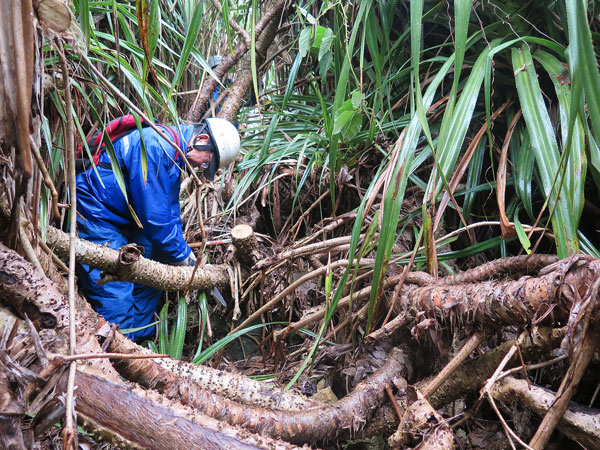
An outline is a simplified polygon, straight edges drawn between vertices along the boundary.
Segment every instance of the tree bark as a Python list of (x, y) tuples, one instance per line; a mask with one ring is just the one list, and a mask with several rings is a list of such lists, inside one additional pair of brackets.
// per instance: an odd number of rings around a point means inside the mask
[(408, 286), (402, 289), (401, 303), (410, 310), (414, 318), (418, 313), (422, 320), (431, 319), (440, 322), (450, 320), (456, 323), (477, 323), (478, 327), (497, 327), (507, 325), (517, 325), (526, 326), (530, 323), (566, 322), (573, 302), (571, 292), (578, 292), (582, 295), (588, 285), (597, 278), (600, 271), (600, 261), (584, 255), (577, 255), (546, 267), (538, 278), (526, 276), (514, 281), (491, 281), (466, 285), (452, 286), (441, 285), (422, 287)]
[[(155, 360), (144, 359), (115, 361), (116, 366), (122, 375), (136, 381), (146, 387), (163, 391), (172, 390), (177, 391), (181, 389), (183, 385), (190, 385), (197, 389), (202, 389), (232, 401), (261, 408), (288, 411), (299, 411), (319, 407), (320, 403), (300, 395), (295, 394), (252, 379), (240, 374), (230, 373), (203, 365), (194, 364), (169, 358), (163, 358)], [(112, 352), (134, 354), (152, 354), (150, 350), (141, 347), (120, 334), (116, 334), (108, 349)], [(178, 382), (181, 386), (174, 384)]]
[[(218, 85), (218, 81), (211, 77), (207, 77), (203, 83), (198, 97), (186, 118), (188, 120), (192, 122), (199, 122), (206, 111), (207, 111), (212, 94)], [(277, 0), (271, 7), (267, 9), (255, 27), (255, 34), (257, 41), (262, 34), (264, 29), (272, 23), (278, 24), (283, 10), (288, 0)], [(241, 42), (235, 49), (233, 53), (227, 52), (220, 65), (213, 70), (216, 76), (220, 79), (233, 67), (234, 67), (249, 49), (245, 42)], [(235, 110), (228, 108), (227, 114), (221, 113), (220, 117), (226, 118), (230, 120), (235, 120), (239, 108)], [(241, 96), (242, 99), (247, 94), (247, 90)]]
[[(236, 80), (229, 89), (230, 93), (225, 99), (218, 116), (231, 120), (235, 120), (238, 112), (243, 104), (245, 95), (252, 89), (253, 83), (253, 79), (251, 65), (251, 55), (246, 55), (236, 73)], [(264, 61), (269, 47), (273, 42), (279, 26), (279, 15), (275, 15), (272, 20), (268, 22), (263, 31), (256, 39), (256, 67), (260, 67)], [(260, 74), (256, 76), (260, 78)]]
[[(386, 386), (391, 387), (395, 378), (400, 378), (404, 370), (404, 356), (397, 348), (390, 355), (385, 365), (373, 375), (358, 385), (352, 393), (335, 403), (298, 411), (287, 411), (267, 409), (248, 405), (244, 406), (235, 401), (210, 392), (188, 379), (176, 377), (172, 372), (161, 366), (166, 362), (154, 362), (150, 360), (123, 360), (118, 362), (118, 367), (124, 376), (147, 387), (158, 389), (171, 399), (176, 399), (216, 419), (224, 421), (232, 425), (242, 426), (250, 431), (296, 443), (315, 442), (324, 441), (346, 433), (352, 433), (361, 428), (384, 399)], [(125, 341), (119, 337), (113, 344), (111, 350), (121, 352), (126, 351)], [(219, 375), (212, 380), (210, 390), (214, 392), (216, 387), (225, 384)], [(266, 394), (270, 394), (272, 390), (264, 388)], [(253, 397), (261, 394), (262, 388)]]
[[(78, 372), (76, 376), (77, 396), (76, 409), (80, 418), (94, 429), (100, 429), (111, 435), (111, 441), (119, 444), (143, 449), (164, 450), (181, 449), (194, 447), (209, 450), (267, 449), (288, 450), (299, 448), (290, 444), (251, 434), (245, 431), (224, 424), (167, 399), (151, 391), (146, 391), (130, 386), (115, 384), (94, 375)], [(65, 392), (68, 378), (64, 374), (58, 385), (60, 391)]]
[[(557, 394), (538, 386), (532, 385), (525, 380), (512, 377), (507, 377), (496, 382), (491, 390), (492, 397), (502, 401), (511, 402), (516, 400), (520, 402), (539, 416), (544, 416), (555, 400)], [(581, 444), (587, 449), (600, 450), (600, 410), (585, 408), (570, 401), (568, 410), (564, 414), (558, 424), (558, 429), (571, 439)]]

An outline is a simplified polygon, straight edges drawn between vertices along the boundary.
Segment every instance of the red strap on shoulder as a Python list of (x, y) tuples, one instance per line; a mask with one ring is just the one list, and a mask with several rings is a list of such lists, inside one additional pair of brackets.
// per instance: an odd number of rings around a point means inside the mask
[[(170, 136), (173, 141), (177, 146), (180, 150), (181, 148), (181, 140), (178, 132), (174, 128), (173, 126), (159, 125), (160, 126), (169, 133)], [(177, 161), (179, 154), (178, 150), (175, 153), (174, 161)]]

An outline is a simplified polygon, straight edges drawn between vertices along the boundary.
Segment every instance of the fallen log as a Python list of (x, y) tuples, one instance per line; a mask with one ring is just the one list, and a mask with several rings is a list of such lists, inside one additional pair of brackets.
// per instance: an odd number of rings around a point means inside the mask
[[(491, 390), (491, 394), (495, 399), (508, 402), (518, 401), (534, 412), (539, 416), (544, 416), (555, 400), (556, 394), (549, 390), (529, 383), (525, 380), (512, 377), (506, 377), (495, 383)], [(558, 429), (571, 439), (579, 443), (585, 448), (599, 450), (600, 446), (600, 410), (585, 408), (571, 401), (568, 408), (558, 423)]]
[[(179, 399), (219, 419), (225, 420), (232, 424), (240, 424), (250, 430), (296, 442), (324, 441), (339, 435), (341, 430), (351, 433), (362, 427), (375, 409), (384, 399), (384, 386), (391, 386), (395, 377), (399, 376), (404, 364), (403, 356), (399, 351), (395, 351), (388, 360), (385, 366), (371, 377), (362, 383), (349, 395), (335, 404), (309, 410), (290, 412), (264, 410), (242, 405), (198, 388), (191, 382), (179, 378), (157, 365), (150, 380), (154, 387), (163, 387), (168, 396)], [(14, 287), (22, 281), (26, 284), (28, 279), (40, 285), (39, 289), (46, 289), (54, 294), (51, 296), (54, 306), (54, 311), (62, 324), (68, 323), (67, 306), (64, 298), (56, 289), (52, 290), (52, 283), (34, 270), (24, 271), (21, 275), (27, 279), (21, 280), (15, 279)], [(0, 252), (0, 273), (10, 270), (1, 263), (7, 259), (1, 255), (9, 255), (24, 268), (33, 267), (21, 257), (8, 249)], [(140, 375), (142, 367), (152, 367), (147, 364), (129, 364), (121, 360), (120, 365), (138, 368), (138, 372), (131, 372), (126, 374), (137, 381), (148, 382), (147, 378)], [(88, 330), (87, 334), (94, 334), (101, 322), (99, 318), (91, 327), (83, 321), (78, 322), (78, 328)], [(91, 315), (95, 314), (86, 302), (79, 305), (78, 314)], [(38, 297), (27, 299), (37, 307)], [(126, 342), (126, 338), (118, 336), (114, 342)], [(150, 363), (150, 360), (137, 360), (138, 363)], [(124, 349), (115, 345), (111, 350)], [(216, 376), (213, 376), (212, 384), (215, 384)], [(38, 291), (28, 290), (33, 294)], [(2, 292), (6, 296), (10, 293)]]
[[(216, 286), (222, 289), (229, 287), (229, 276), (225, 266), (217, 265), (207, 265), (197, 268), (192, 284), (188, 286), (194, 268), (164, 264), (145, 258), (131, 246), (126, 246), (118, 251), (81, 239), (77, 239), (75, 251), (77, 261), (87, 265), (104, 269), (106, 276), (106, 282), (115, 281), (127, 281), (141, 284), (164, 290), (184, 290), (188, 289), (201, 290), (210, 290)], [(68, 257), (69, 245), (69, 239), (67, 234), (53, 227), (48, 227), (47, 236), (47, 242), (57, 255), (64, 258)]]
[[(110, 382), (97, 376), (78, 371), (76, 376), (77, 396), (76, 409), (79, 417), (86, 426), (94, 430), (102, 430), (104, 438), (110, 437), (110, 441), (120, 446), (157, 450), (166, 450), (192, 448), (211, 450), (265, 449), (290, 450), (299, 448), (291, 444), (256, 435), (227, 425), (190, 409), (178, 403), (167, 399), (154, 392)], [(58, 383), (59, 392), (65, 392), (67, 384), (66, 373)]]
[[(317, 406), (316, 402), (250, 379), (244, 376), (170, 359), (159, 362), (148, 360), (133, 360), (120, 362), (132, 373), (145, 374), (147, 387), (158, 387), (166, 377), (164, 370), (168, 371), (177, 378), (185, 379), (197, 386), (243, 403), (269, 408), (278, 409), (300, 410)], [(55, 284), (33, 269), (32, 265), (15, 252), (0, 244), (0, 299), (14, 311), (22, 317), (25, 311), (30, 318), (45, 315), (46, 325), (54, 327), (59, 331), (68, 328), (68, 306), (62, 293), (56, 288)], [(103, 318), (93, 310), (85, 300), (78, 298), (76, 319), (77, 341), (77, 353), (104, 353), (96, 340), (96, 333), (108, 326)], [(109, 347), (110, 351), (121, 353), (139, 353), (149, 354), (152, 352), (137, 345), (119, 333), (115, 333), (115, 337)], [(96, 368), (106, 374), (113, 373), (115, 379), (119, 379), (118, 375), (107, 360), (90, 360), (87, 364), (97, 364)]]
[[(174, 400), (169, 400), (152, 391), (147, 391), (122, 383), (106, 359), (85, 361), (92, 367), (87, 369), (103, 374), (102, 378), (78, 371), (76, 379), (77, 393), (76, 409), (80, 417), (93, 424), (96, 430), (101, 430), (119, 441), (135, 448), (154, 448), (158, 449), (189, 448), (189, 442), (206, 449), (249, 449), (253, 448), (270, 449), (292, 449), (296, 446), (238, 429), (198, 413)], [(47, 313), (52, 314), (54, 329), (50, 330), (55, 336), (66, 335), (68, 328), (68, 318), (66, 300), (51, 281), (33, 269), (32, 265), (16, 253), (0, 245), (0, 298), (14, 306), (30, 305), (30, 309), (45, 309), (53, 302), (53, 309)], [(80, 300), (77, 312), (78, 347), (76, 351), (81, 351), (80, 344), (87, 353), (104, 353), (95, 338), (95, 332), (106, 324), (90, 307), (85, 301)], [(67, 384), (67, 374), (59, 379), (59, 386), (64, 392)], [(103, 378), (105, 370), (109, 376), (113, 375), (113, 380)], [(3, 425), (9, 426), (12, 422), (4, 421)], [(86, 365), (80, 364), (81, 369), (86, 371)], [(161, 418), (162, 423), (156, 423), (156, 418)], [(8, 301), (15, 296), (18, 301)], [(96, 346), (89, 345), (92, 340)]]

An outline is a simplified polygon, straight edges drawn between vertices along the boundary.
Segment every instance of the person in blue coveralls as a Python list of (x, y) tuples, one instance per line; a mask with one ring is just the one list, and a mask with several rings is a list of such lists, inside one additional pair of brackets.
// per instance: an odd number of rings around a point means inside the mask
[[(218, 99), (221, 91), (220, 85), (217, 85), (211, 95), (210, 104), (210, 111), (213, 116), (218, 112), (219, 112), (221, 108), (220, 104), (216, 105)], [(218, 55), (213, 55), (208, 59), (208, 63), (211, 69), (215, 69), (222, 61), (222, 56)]]
[[(185, 166), (177, 151), (150, 127), (145, 127), (140, 130), (135, 129), (112, 143), (124, 177), (129, 202), (141, 224), (141, 229), (135, 222), (113, 172), (106, 151), (101, 154), (97, 168), (101, 181), (92, 168), (77, 175), (77, 227), (81, 238), (116, 249), (128, 243), (135, 243), (144, 246), (144, 256), (160, 262), (174, 265), (191, 266), (195, 265), (196, 257), (183, 238), (179, 201), (181, 174)], [(162, 292), (150, 287), (128, 282), (110, 282), (99, 286), (100, 269), (78, 263), (77, 272), (80, 288), (95, 309), (109, 322), (118, 324), (122, 329), (143, 327), (151, 323)], [(216, 171), (234, 161), (240, 149), (239, 133), (233, 124), (222, 118), (209, 118), (200, 124), (171, 126), (168, 135), (176, 132), (181, 149), (192, 166), (201, 169), (207, 179), (212, 180)], [(141, 340), (154, 335), (154, 327), (147, 327), (127, 335), (132, 339)], [(142, 173), (141, 138), (145, 144), (147, 159), (147, 179)]]

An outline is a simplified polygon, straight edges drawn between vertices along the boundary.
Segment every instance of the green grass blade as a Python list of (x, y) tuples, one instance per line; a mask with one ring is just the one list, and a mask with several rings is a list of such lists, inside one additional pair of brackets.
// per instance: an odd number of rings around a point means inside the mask
[(596, 141), (600, 143), (600, 75), (587, 15), (587, 2), (584, 0), (566, 0), (569, 34), (570, 53), (571, 57), (570, 66), (570, 71), (574, 79), (576, 74), (580, 74), (582, 78), (586, 102), (590, 120), (592, 125), (591, 129)]
[(178, 300), (178, 309), (176, 321), (174, 329), (170, 337), (169, 352), (170, 356), (175, 359), (181, 359), (185, 338), (187, 323), (188, 310), (185, 296), (181, 295)]
[(160, 311), (159, 316), (160, 322), (158, 326), (158, 334), (159, 350), (161, 354), (167, 354), (169, 350), (168, 322), (168, 301), (166, 301)]
[(204, 340), (204, 335), (207, 328), (208, 318), (208, 306), (207, 299), (205, 291), (200, 291), (198, 297), (198, 302), (200, 310), (200, 331), (199, 344), (195, 354), (192, 360), (198, 359), (202, 353), (202, 349)]
[(562, 157), (568, 157), (564, 179), (564, 185), (567, 191), (569, 212), (575, 227), (579, 222), (584, 207), (584, 187), (587, 168), (587, 160), (585, 154), (585, 146), (584, 127), (578, 115), (578, 109), (579, 101), (571, 96), (571, 84), (565, 81), (568, 77), (568, 73), (559, 60), (550, 53), (543, 51), (538, 51), (533, 56), (544, 67), (553, 83), (559, 103), (559, 112), (561, 127), (561, 141), (563, 152), (569, 152)]
[(287, 322), (273, 322), (271, 323), (267, 323), (254, 325), (244, 329), (238, 331), (218, 341), (212, 345), (202, 352), (191, 361), (196, 364), (201, 364), (212, 357), (215, 354), (231, 342), (252, 331), (261, 328), (268, 326), (275, 325), (287, 325)]
[[(552, 220), (553, 228), (559, 257), (564, 258), (576, 252), (578, 247), (576, 232), (576, 228), (568, 210), (568, 198), (564, 195), (559, 196), (553, 187), (555, 179), (559, 174), (559, 153), (554, 131), (543, 98), (529, 49), (527, 45), (523, 45), (520, 49), (512, 48), (512, 60), (518, 94), (525, 120), (536, 156), (536, 161), (546, 197), (550, 200), (550, 205), (556, 205)], [(566, 193), (563, 188), (561, 194)]]

